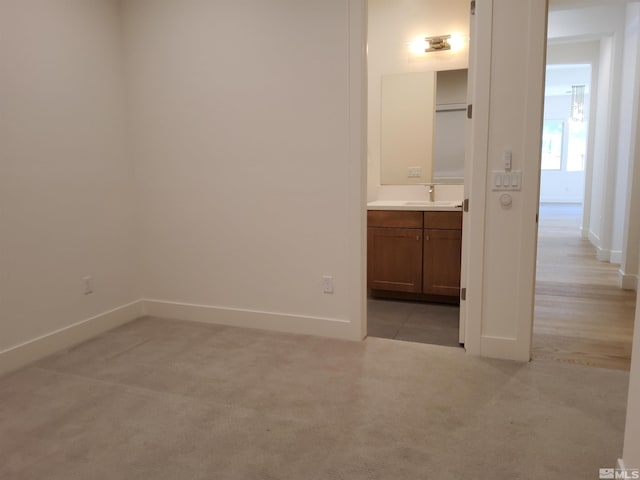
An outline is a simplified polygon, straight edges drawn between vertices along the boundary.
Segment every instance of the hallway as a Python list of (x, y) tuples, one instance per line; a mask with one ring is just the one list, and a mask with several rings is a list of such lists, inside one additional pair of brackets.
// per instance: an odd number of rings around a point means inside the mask
[(635, 292), (621, 290), (618, 286), (618, 265), (597, 261), (594, 248), (589, 241), (581, 237), (581, 207), (577, 205), (541, 204), (540, 211), (537, 274), (534, 322), (533, 349), (533, 360), (542, 358), (562, 362), (629, 371), (636, 297)]

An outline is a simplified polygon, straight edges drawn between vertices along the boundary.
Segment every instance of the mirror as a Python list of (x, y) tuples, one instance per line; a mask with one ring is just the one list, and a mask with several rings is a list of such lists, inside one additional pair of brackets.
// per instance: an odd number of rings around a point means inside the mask
[(381, 172), (381, 184), (423, 183), (431, 181), (431, 176), (434, 147), (434, 137), (436, 90), (436, 72), (418, 72), (405, 74), (389, 75), (381, 77), (381, 134), (380, 138)]
[(398, 185), (429, 183), (463, 184), (466, 115), (467, 69), (433, 72), (418, 72), (383, 76), (381, 82), (381, 184)]

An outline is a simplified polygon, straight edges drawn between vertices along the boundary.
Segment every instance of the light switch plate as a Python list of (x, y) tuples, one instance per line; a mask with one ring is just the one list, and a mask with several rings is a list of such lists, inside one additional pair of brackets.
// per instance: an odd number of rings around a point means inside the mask
[(518, 170), (508, 172), (503, 170), (493, 171), (492, 178), (492, 191), (520, 191), (522, 183), (522, 173)]

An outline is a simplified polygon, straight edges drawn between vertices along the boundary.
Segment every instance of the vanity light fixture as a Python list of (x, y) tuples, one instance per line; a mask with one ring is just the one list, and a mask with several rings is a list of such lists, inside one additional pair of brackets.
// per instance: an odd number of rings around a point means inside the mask
[(450, 40), (452, 35), (443, 35), (439, 36), (427, 37), (425, 39), (425, 52), (432, 52), (450, 50), (451, 48)]
[(464, 49), (468, 42), (468, 36), (454, 32), (448, 35), (443, 35), (428, 37), (418, 37), (408, 44), (410, 53), (418, 58), (423, 57), (427, 52), (448, 51), (456, 52)]

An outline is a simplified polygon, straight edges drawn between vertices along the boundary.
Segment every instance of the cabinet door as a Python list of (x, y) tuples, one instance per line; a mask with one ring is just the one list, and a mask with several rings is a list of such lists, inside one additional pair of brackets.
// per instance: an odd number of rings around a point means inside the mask
[(424, 234), (423, 272), (423, 293), (436, 295), (459, 296), (460, 290), (461, 255), (462, 234), (461, 230), (447, 230), (425, 229)]
[(422, 277), (422, 241), (423, 231), (419, 229), (387, 228), (369, 227), (368, 232), (368, 285), (369, 289), (420, 293), (422, 287), (421, 283)]

